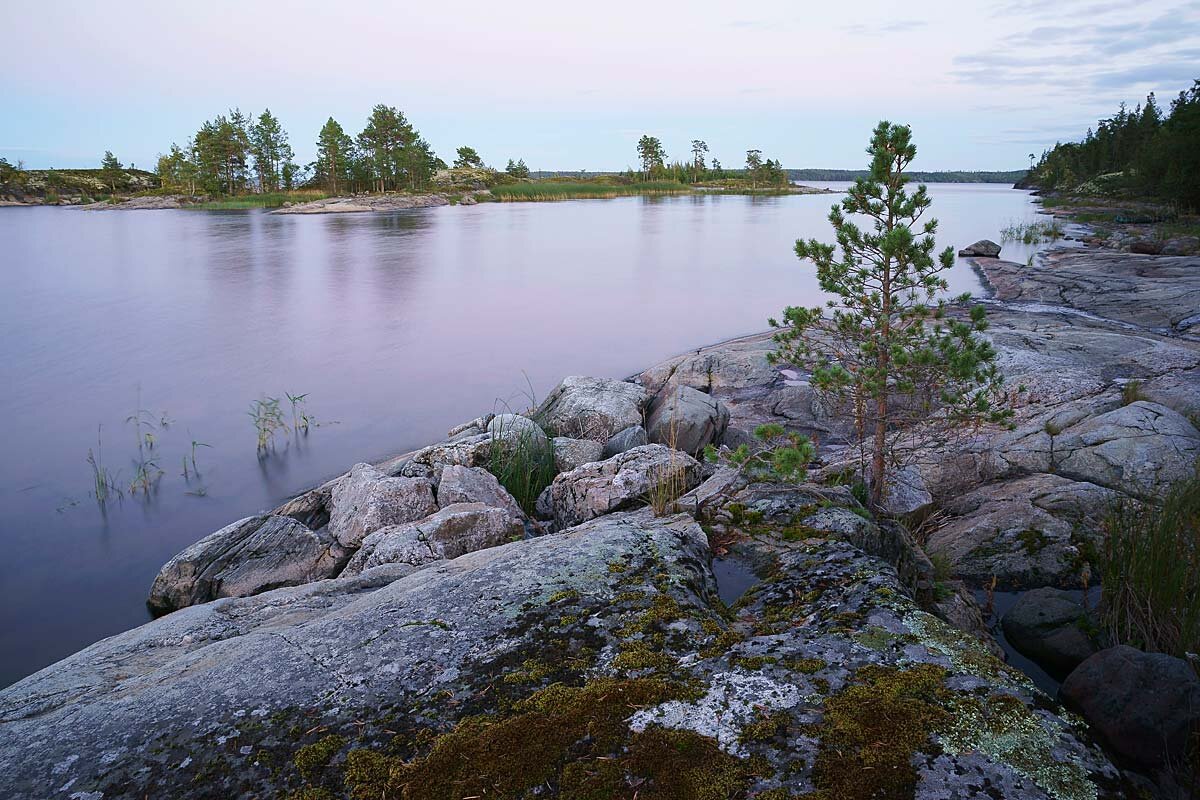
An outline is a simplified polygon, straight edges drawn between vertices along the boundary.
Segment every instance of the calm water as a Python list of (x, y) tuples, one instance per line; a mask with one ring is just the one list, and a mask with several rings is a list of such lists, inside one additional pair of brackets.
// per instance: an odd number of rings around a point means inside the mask
[[(374, 460), (439, 439), (448, 427), (505, 404), (524, 408), (528, 383), (540, 398), (565, 374), (626, 376), (672, 354), (761, 328), (786, 305), (818, 301), (814, 274), (790, 252), (796, 236), (830, 237), (826, 216), (833, 195), (777, 198), (693, 197), (447, 207), (382, 215), (274, 216), (259, 212), (94, 212), (49, 208), (0, 208), (0, 545), (0, 686), (9, 683), (84, 646), (148, 620), (144, 597), (158, 566), (185, 546), (234, 519), (268, 508), (361, 460)], [(1034, 217), (1027, 193), (985, 184), (932, 186), (942, 245), (994, 238), (1008, 221)], [(101, 439), (103, 461), (125, 485), (132, 479), (137, 432), (125, 419), (141, 408), (156, 420), (156, 459), (165, 473), (151, 499), (127, 497), (102, 513), (92, 496), (87, 453)], [(247, 410), (253, 399), (307, 393), (307, 407), (322, 425), (259, 459)], [(211, 445), (196, 452), (201, 476), (183, 479), (181, 461), (194, 439)], [(956, 291), (978, 290), (974, 274), (962, 265), (951, 278)], [(1010, 246), (1004, 256), (1023, 261), (1028, 253)]]

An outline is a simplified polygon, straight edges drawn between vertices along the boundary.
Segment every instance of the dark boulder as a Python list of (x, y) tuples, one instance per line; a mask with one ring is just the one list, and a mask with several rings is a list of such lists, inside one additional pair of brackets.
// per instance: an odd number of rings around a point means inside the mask
[(1184, 660), (1160, 653), (1145, 653), (1123, 644), (1099, 652), (1087, 659), (1068, 676), (1060, 690), (1063, 701), (1080, 713), (1117, 753), (1145, 767), (1157, 767), (1181, 761), (1187, 753), (1189, 734), (1200, 726), (1200, 682), (1191, 666)]
[(990, 240), (983, 239), (976, 242), (958, 251), (958, 255), (965, 257), (979, 257), (998, 258), (1001, 251), (1001, 246)]

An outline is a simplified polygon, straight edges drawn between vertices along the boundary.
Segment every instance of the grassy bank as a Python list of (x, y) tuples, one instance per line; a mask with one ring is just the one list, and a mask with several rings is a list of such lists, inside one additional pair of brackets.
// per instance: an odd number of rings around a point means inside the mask
[(573, 199), (598, 199), (637, 195), (657, 195), (687, 193), (691, 191), (690, 187), (673, 181), (654, 181), (623, 184), (594, 182), (542, 181), (495, 186), (491, 191), (494, 197), (503, 202), (568, 200)]

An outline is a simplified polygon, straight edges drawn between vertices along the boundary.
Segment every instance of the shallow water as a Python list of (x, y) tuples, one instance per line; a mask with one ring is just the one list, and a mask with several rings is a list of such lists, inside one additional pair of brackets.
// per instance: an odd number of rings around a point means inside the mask
[[(147, 621), (144, 597), (157, 568), (180, 549), (235, 519), (266, 508), (361, 461), (378, 459), (439, 439), (448, 427), (494, 408), (522, 408), (568, 373), (623, 377), (686, 349), (761, 330), (786, 305), (820, 301), (812, 268), (798, 262), (790, 250), (797, 236), (831, 238), (826, 216), (835, 196), (773, 197), (691, 196), (436, 208), (379, 215), (278, 216), (259, 212), (96, 212), (51, 208), (0, 208), (0, 504), (0, 543), (0, 685), (5, 685), (96, 640)], [(1037, 213), (1027, 193), (993, 185), (934, 185), (934, 215), (943, 221), (938, 244), (960, 247)], [(141, 408), (155, 425), (153, 456), (164, 473), (155, 492), (99, 507), (91, 495), (90, 447), (125, 486), (133, 479), (137, 432), (125, 419)], [(247, 409), (256, 397), (307, 393), (307, 409), (321, 424), (304, 436), (278, 438), (276, 448), (260, 459)], [(978, 291), (977, 276), (962, 264), (950, 276), (954, 291)], [(181, 475), (193, 439), (200, 474)], [(1024, 262), (1031, 249), (1006, 246), (1004, 257)]]

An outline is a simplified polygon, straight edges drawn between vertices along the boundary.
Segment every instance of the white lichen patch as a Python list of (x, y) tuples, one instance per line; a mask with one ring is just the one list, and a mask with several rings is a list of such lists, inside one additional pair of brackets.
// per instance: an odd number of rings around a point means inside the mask
[(706, 695), (695, 702), (672, 701), (635, 713), (630, 721), (630, 729), (640, 732), (653, 725), (676, 730), (687, 730), (716, 740), (722, 750), (732, 755), (743, 757), (748, 754), (738, 741), (743, 728), (760, 717), (762, 711), (773, 711), (791, 708), (804, 701), (805, 697), (798, 687), (791, 684), (778, 682), (764, 675), (737, 671), (716, 675)]

